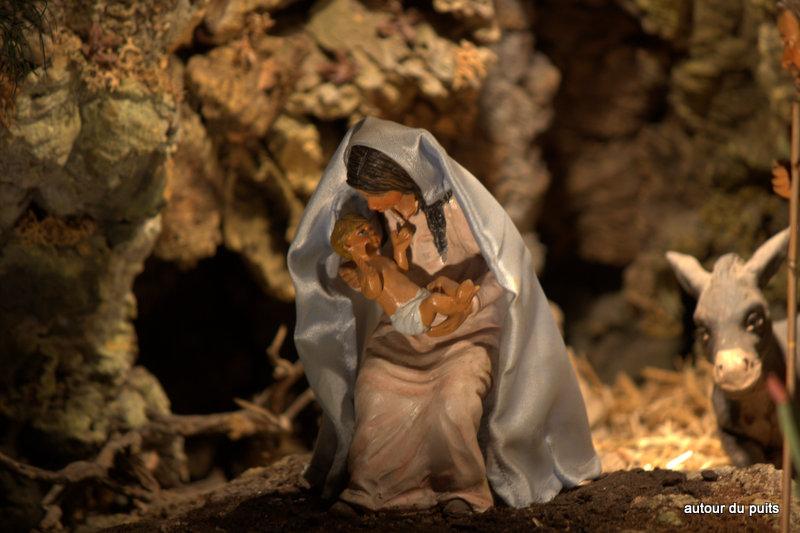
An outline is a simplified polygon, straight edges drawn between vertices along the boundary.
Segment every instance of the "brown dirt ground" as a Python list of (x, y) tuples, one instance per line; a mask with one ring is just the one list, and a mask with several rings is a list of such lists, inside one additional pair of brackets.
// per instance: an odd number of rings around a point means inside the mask
[[(300, 477), (308, 456), (298, 455), (288, 457), (269, 467), (253, 469), (234, 481), (205, 491), (164, 493), (163, 498), (136, 516), (117, 516), (112, 521), (95, 522), (89, 529), (113, 531), (118, 533), (190, 531), (194, 532), (305, 531), (315, 532), (364, 531), (453, 531), (457, 530), (498, 531), (542, 530), (603, 531), (756, 531), (778, 530), (780, 515), (760, 513), (748, 517), (749, 504), (779, 503), (780, 472), (767, 465), (759, 465), (743, 469), (724, 467), (711, 471), (685, 473), (658, 469), (651, 471), (639, 469), (611, 472), (584, 486), (562, 492), (553, 501), (523, 509), (497, 507), (483, 514), (459, 518), (446, 518), (439, 509), (412, 513), (371, 513), (352, 518), (340, 518), (327, 513), (328, 503), (322, 501), (309, 490)], [(688, 515), (684, 513), (684, 505), (725, 504), (724, 513)], [(793, 529), (800, 530), (800, 508), (793, 504)], [(744, 504), (744, 514), (730, 513), (727, 508), (732, 503)]]

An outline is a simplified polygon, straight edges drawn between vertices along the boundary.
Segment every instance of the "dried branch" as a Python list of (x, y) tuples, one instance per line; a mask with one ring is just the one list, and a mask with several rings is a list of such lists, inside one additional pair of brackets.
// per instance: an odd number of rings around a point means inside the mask
[(282, 416), (291, 421), (309, 404), (316, 398), (312, 389), (308, 388), (301, 395), (296, 398), (284, 412)]
[(252, 401), (238, 399), (234, 400), (241, 409), (233, 412), (204, 415), (168, 415), (159, 417), (148, 426), (149, 430), (169, 434), (177, 434), (185, 437), (202, 434), (224, 434), (234, 440), (261, 433), (284, 435), (290, 434), (293, 429), (293, 420), (314, 398), (313, 392), (308, 389), (295, 399), (288, 407), (284, 409), (290, 390), (304, 374), (302, 363), (298, 362), (293, 363), (280, 356), (280, 351), (288, 333), (288, 329), (284, 323), (280, 325), (272, 342), (266, 350), (266, 357), (274, 367), (273, 376), (276, 382), (254, 397)]
[(277, 415), (263, 407), (254, 403), (238, 398), (234, 400), (236, 404), (240, 406), (244, 411), (249, 413), (254, 418), (263, 421), (264, 424), (268, 424), (287, 432), (291, 431), (291, 426), (279, 415)]
[(147, 431), (173, 435), (180, 435), (185, 437), (206, 434), (226, 434), (232, 441), (257, 434), (289, 435), (293, 429), (292, 421), (300, 411), (312, 401), (314, 397), (313, 392), (309, 389), (302, 394), (281, 414), (277, 414), (258, 404), (238, 398), (234, 400), (242, 409), (225, 413), (217, 413), (205, 415), (166, 415), (157, 418), (146, 427)]
[(217, 413), (205, 415), (167, 415), (158, 418), (148, 425), (148, 430), (164, 434), (180, 435), (185, 437), (206, 434), (226, 434), (230, 438), (234, 440), (257, 433), (274, 433), (279, 432), (273, 424), (264, 424), (262, 420), (255, 417), (248, 411), (244, 410), (225, 413)]
[(57, 530), (64, 529), (61, 523), (61, 519), (63, 512), (58, 501), (64, 489), (64, 485), (57, 484), (52, 486), (50, 490), (41, 501), (41, 505), (45, 511), (45, 515), (39, 524), (39, 528), (43, 531)]
[(303, 364), (299, 361), (293, 363), (280, 356), (280, 350), (286, 338), (288, 331), (286, 324), (281, 324), (272, 342), (266, 351), (266, 355), (274, 367), (273, 374), (276, 383), (254, 397), (253, 402), (258, 405), (267, 406), (273, 412), (282, 411), (287, 403), (287, 398), (291, 389), (304, 375)]
[(285, 359), (281, 358), (279, 354), (288, 332), (288, 329), (285, 324), (281, 324), (272, 342), (266, 350), (267, 358), (277, 367), (273, 376), (277, 379), (282, 379), (284, 376), (277, 376), (278, 368), (284, 363), (289, 363)]
[[(204, 434), (225, 434), (232, 440), (259, 434), (288, 435), (292, 433), (294, 418), (315, 399), (313, 392), (308, 388), (292, 401), (286, 409), (271, 408), (266, 405), (282, 407), (286, 403), (289, 390), (304, 375), (301, 362), (292, 363), (280, 356), (280, 350), (287, 336), (287, 326), (281, 325), (265, 353), (275, 368), (273, 375), (276, 382), (256, 396), (253, 401), (234, 399), (241, 410), (204, 415), (151, 415), (151, 422), (137, 429), (110, 439), (93, 460), (76, 461), (57, 471), (51, 471), (22, 463), (0, 452), (0, 464), (26, 478), (53, 484), (41, 503), (46, 515), (39, 526), (42, 531), (60, 529), (62, 513), (59, 501), (67, 485), (90, 481), (95, 481), (120, 494), (131, 497), (135, 503), (148, 502), (161, 488), (139, 453), (144, 442), (159, 441), (165, 436), (190, 436)], [(133, 484), (120, 482), (112, 478), (111, 472), (115, 464), (136, 480)], [(116, 459), (125, 450), (131, 450), (121, 465)]]
[(154, 487), (152, 483), (141, 488), (120, 483), (111, 477), (110, 472), (119, 453), (127, 449), (139, 450), (143, 439), (139, 432), (133, 431), (122, 435), (111, 438), (92, 461), (74, 461), (58, 471), (48, 470), (22, 463), (0, 452), (0, 464), (25, 478), (54, 484), (40, 503), (46, 514), (38, 526), (42, 531), (61, 529), (60, 519), (63, 513), (58, 501), (67, 485), (93, 480), (116, 492), (140, 501), (149, 501), (159, 488), (157, 482)]
[(141, 443), (141, 436), (135, 431), (110, 439), (93, 461), (76, 461), (69, 464), (60, 470), (56, 471), (47, 470), (21, 463), (0, 452), (0, 462), (11, 470), (27, 478), (57, 484), (65, 484), (76, 483), (92, 479), (98, 479), (107, 478), (109, 470), (113, 465), (117, 453), (126, 448), (138, 448)]

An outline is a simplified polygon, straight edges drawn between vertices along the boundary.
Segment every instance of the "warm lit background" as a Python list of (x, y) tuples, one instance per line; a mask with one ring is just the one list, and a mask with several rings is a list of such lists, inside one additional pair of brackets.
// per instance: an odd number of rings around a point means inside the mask
[[(779, 68), (780, 46), (772, 0), (470, 0), (396, 1), (342, 0), (80, 1), (51, 0), (42, 41), (30, 20), (16, 36), (0, 18), (0, 43), (19, 38), (18, 70), (9, 70), (9, 48), (0, 51), (2, 116), (0, 123), (0, 450), (25, 463), (52, 470), (93, 455), (115, 435), (160, 423), (156, 437), (147, 437), (138, 458), (141, 474), (166, 487), (186, 480), (222, 479), (312, 445), (318, 414), (292, 364), (293, 293), (284, 258), (305, 204), (346, 128), (368, 114), (427, 129), (502, 202), (530, 246), (546, 293), (561, 309), (566, 340), (576, 356), (595, 438), (606, 469), (645, 468), (699, 469), (727, 463), (716, 438), (707, 365), (694, 366), (690, 299), (679, 290), (663, 256), (669, 248), (692, 254), (709, 266), (720, 254), (733, 251), (747, 257), (764, 239), (786, 226), (786, 205), (770, 188), (770, 162), (788, 156), (787, 117), (793, 88)], [(21, 523), (40, 520), (41, 489), (0, 473), (0, 492)], [(767, 292), (780, 315), (783, 274)], [(267, 353), (282, 324), (290, 334)], [(215, 418), (189, 416), (232, 412)], [(29, 3), (0, 0), (0, 6)]]

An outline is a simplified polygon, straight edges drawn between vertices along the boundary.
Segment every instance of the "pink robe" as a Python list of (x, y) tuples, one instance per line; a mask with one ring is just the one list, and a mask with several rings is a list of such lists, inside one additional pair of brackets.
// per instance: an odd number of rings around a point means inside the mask
[[(455, 498), (462, 498), (480, 513), (493, 505), (484, 459), (478, 439), (484, 400), (491, 386), (492, 364), (496, 359), (504, 309), (497, 301), (503, 290), (489, 270), (462, 212), (454, 198), (444, 205), (448, 245), (447, 262), (442, 262), (421, 210), (409, 220), (416, 227), (411, 246), (409, 278), (422, 287), (441, 274), (460, 282), (468, 278), (481, 285), (474, 313), (453, 333), (446, 337), (404, 336), (393, 329), (389, 317), (385, 315), (368, 341), (359, 367), (355, 388), (355, 430), (348, 457), (350, 483), (340, 497), (348, 502), (374, 510), (390, 508), (428, 508)], [(386, 218), (392, 229), (401, 221), (393, 212), (386, 212)]]

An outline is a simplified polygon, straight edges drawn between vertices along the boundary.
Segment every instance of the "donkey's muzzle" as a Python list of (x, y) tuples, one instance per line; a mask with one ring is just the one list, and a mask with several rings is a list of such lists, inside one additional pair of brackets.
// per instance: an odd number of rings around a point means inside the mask
[(723, 391), (731, 393), (748, 391), (758, 382), (762, 374), (762, 363), (757, 354), (737, 348), (717, 351), (714, 357), (714, 367), (713, 374), (715, 382)]

